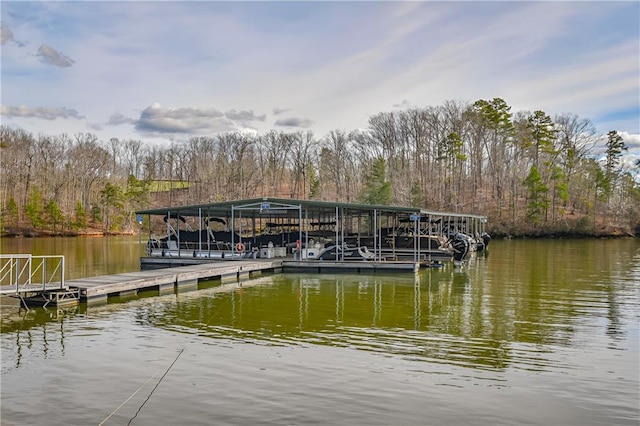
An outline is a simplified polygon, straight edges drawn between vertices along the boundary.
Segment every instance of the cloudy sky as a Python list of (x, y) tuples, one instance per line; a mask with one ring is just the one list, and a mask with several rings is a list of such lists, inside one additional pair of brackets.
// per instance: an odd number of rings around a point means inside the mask
[(341, 2), (171, 2), (17, 2), (3, 1), (1, 10), (2, 124), (22, 127), (34, 133), (91, 132), (106, 140), (112, 137), (159, 141), (233, 130), (313, 130), (319, 137), (334, 129), (352, 130), (366, 127), (370, 115), (401, 108), (435, 106), (447, 100), (471, 101), (503, 97), (514, 111), (542, 109), (550, 115), (572, 113), (591, 120), (602, 134), (614, 129), (622, 134), (632, 153), (640, 155), (640, 2), (615, 2)]

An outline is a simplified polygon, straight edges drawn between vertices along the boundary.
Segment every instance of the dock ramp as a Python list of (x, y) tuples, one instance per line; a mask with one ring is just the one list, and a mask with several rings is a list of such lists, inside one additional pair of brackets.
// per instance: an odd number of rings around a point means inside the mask
[(63, 255), (44, 255), (40, 256), (28, 254), (0, 254), (0, 295), (7, 295), (20, 298), (24, 306), (35, 304), (45, 306), (52, 302), (57, 305), (71, 303), (77, 303), (78, 298), (77, 291), (71, 290), (65, 283), (65, 260)]

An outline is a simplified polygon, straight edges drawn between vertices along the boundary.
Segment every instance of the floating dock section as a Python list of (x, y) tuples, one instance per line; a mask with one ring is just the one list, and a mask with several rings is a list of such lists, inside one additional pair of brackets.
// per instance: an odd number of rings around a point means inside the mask
[(161, 269), (146, 270), (135, 272), (84, 278), (66, 281), (69, 288), (78, 290), (81, 302), (96, 303), (106, 302), (109, 297), (135, 294), (142, 289), (156, 289), (161, 293), (165, 291), (173, 291), (177, 288), (197, 287), (198, 281), (217, 279), (224, 281), (235, 281), (246, 278), (265, 272), (280, 272), (282, 268), (282, 260), (258, 260), (254, 261), (223, 261)]
[[(197, 289), (198, 282), (218, 279), (222, 282), (236, 282), (266, 273), (293, 272), (328, 273), (342, 272), (375, 274), (380, 273), (415, 273), (421, 268), (421, 262), (397, 262), (354, 261), (350, 262), (330, 261), (303, 261), (287, 259), (269, 259), (216, 261), (192, 259), (170, 259), (173, 264), (159, 263), (160, 259), (141, 258), (142, 271), (65, 280), (63, 287), (52, 283), (45, 286), (23, 286), (19, 295), (25, 306), (62, 306), (84, 302), (91, 304), (106, 303), (109, 298), (135, 296), (141, 290), (157, 290), (160, 294), (173, 292), (177, 290)], [(17, 295), (14, 288), (6, 289), (3, 294)], [(151, 268), (144, 268), (144, 259), (151, 261)]]
[[(267, 260), (250, 260), (208, 261), (181, 266), (158, 269), (148, 269), (136, 272), (99, 276), (66, 281), (69, 288), (78, 290), (80, 302), (97, 303), (106, 302), (109, 297), (132, 295), (143, 289), (156, 289), (161, 293), (165, 291), (171, 292), (177, 289), (196, 287), (199, 281), (219, 279), (223, 282), (236, 281), (253, 277), (265, 272), (275, 273), (280, 272), (343, 272), (368, 273), (417, 272), (420, 268), (420, 262), (337, 262), (327, 261), (305, 262), (282, 259), (271, 259)], [(174, 261), (184, 261), (178, 259)]]
[(411, 272), (418, 272), (421, 266), (420, 262), (393, 262), (389, 261), (381, 262), (375, 262), (371, 261), (361, 262), (356, 261), (352, 262), (328, 261), (294, 261), (288, 260), (283, 262), (283, 272), (290, 272), (330, 273), (340, 272), (363, 273), (373, 274), (378, 273)]

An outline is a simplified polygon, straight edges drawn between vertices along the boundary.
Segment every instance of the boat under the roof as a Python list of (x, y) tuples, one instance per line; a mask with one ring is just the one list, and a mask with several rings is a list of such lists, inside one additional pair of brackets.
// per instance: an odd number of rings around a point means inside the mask
[[(265, 199), (259, 201), (249, 200), (203, 206), (196, 209), (192, 207), (174, 208), (162, 215), (165, 236), (150, 236), (146, 248), (148, 257), (223, 259), (290, 257), (300, 260), (378, 261), (441, 262), (453, 260), (456, 265), (462, 265), (472, 252), (486, 250), (491, 237), (484, 231), (485, 218), (479, 216), (428, 212), (410, 213), (416, 209), (384, 206), (373, 206), (294, 200)], [(158, 216), (163, 211), (159, 209), (142, 213)], [(163, 229), (154, 224), (155, 231)], [(151, 232), (151, 216), (148, 225)]]

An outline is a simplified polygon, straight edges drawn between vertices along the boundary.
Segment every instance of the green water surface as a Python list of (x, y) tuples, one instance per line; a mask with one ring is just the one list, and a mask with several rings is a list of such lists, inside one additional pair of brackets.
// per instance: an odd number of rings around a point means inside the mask
[[(5, 303), (2, 310), (2, 424), (100, 424), (126, 424), (151, 394), (132, 424), (636, 424), (640, 421), (639, 385), (640, 242), (625, 240), (562, 240), (492, 241), (487, 252), (474, 255), (466, 268), (456, 269), (451, 265), (414, 274), (373, 275), (339, 274), (285, 274), (265, 275), (237, 283), (204, 282), (198, 290), (162, 295), (150, 291), (125, 299), (112, 298), (107, 305), (61, 309), (37, 309), (27, 312)], [(2, 240), (2, 250), (66, 255), (70, 277), (77, 277), (138, 270), (138, 238)], [(77, 410), (77, 400), (84, 400), (85, 408)]]

